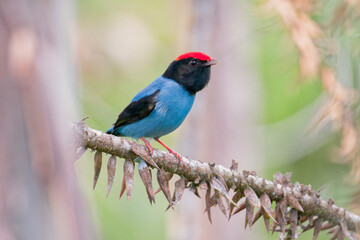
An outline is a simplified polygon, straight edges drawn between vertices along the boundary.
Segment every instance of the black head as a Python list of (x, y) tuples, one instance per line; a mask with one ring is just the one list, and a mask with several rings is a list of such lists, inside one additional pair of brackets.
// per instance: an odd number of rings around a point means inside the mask
[(191, 52), (179, 56), (176, 60), (171, 63), (163, 75), (163, 77), (174, 80), (184, 87), (188, 91), (193, 94), (201, 90), (208, 84), (210, 77), (210, 67), (218, 62), (214, 59), (212, 59), (205, 54), (198, 52)]

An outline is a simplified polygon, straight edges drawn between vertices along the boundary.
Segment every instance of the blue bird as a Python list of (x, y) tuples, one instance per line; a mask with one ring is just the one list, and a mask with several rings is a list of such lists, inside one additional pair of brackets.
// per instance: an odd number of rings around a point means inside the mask
[(144, 138), (153, 138), (173, 154), (181, 161), (182, 157), (159, 140), (159, 138), (170, 133), (179, 127), (190, 111), (194, 101), (196, 93), (204, 88), (208, 83), (210, 79), (210, 67), (218, 62), (205, 54), (200, 52), (190, 52), (181, 55), (174, 60), (165, 71), (163, 75), (159, 77), (134, 97), (131, 102), (119, 115), (117, 120), (114, 124), (106, 133), (110, 134), (140, 139), (145, 143), (151, 155), (153, 154), (153, 149), (150, 143)]

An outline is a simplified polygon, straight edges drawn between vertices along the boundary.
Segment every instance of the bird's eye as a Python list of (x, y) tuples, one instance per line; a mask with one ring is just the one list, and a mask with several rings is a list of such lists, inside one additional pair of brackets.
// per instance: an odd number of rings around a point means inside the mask
[(189, 65), (194, 66), (198, 65), (197, 64), (197, 61), (195, 60), (191, 60), (189, 63)]

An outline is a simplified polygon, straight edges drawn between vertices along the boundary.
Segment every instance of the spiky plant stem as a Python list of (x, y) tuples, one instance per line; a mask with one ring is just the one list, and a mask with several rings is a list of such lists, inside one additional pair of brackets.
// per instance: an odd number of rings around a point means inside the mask
[[(181, 164), (174, 155), (155, 149), (152, 158), (148, 155), (146, 147), (135, 142), (107, 134), (89, 127), (82, 121), (72, 124), (76, 148), (86, 148), (102, 152), (125, 159), (135, 159), (139, 156), (146, 161), (149, 166), (163, 170), (168, 173), (180, 175), (185, 179), (187, 183), (198, 185), (201, 183), (205, 183), (219, 193), (229, 201), (235, 204), (228, 196), (228, 189), (232, 189), (236, 192), (243, 194), (246, 198), (246, 202), (253, 207), (262, 207), (264, 217), (271, 217), (277, 220), (274, 228), (275, 232), (284, 229), (284, 225), (290, 225), (290, 221), (287, 216), (291, 208), (297, 210), (299, 218), (298, 227), (304, 219), (309, 219), (309, 225), (306, 227), (302, 226), (303, 230), (315, 227), (317, 233), (320, 228), (315, 226), (313, 219), (320, 219), (324, 223), (321, 228), (332, 228), (336, 227), (340, 229), (347, 235), (349, 231), (354, 232), (358, 232), (360, 228), (360, 216), (334, 205), (332, 200), (326, 201), (321, 198), (319, 193), (315, 191), (309, 186), (298, 183), (294, 184), (290, 183), (290, 175), (286, 175), (276, 174), (274, 182), (257, 176), (256, 173), (248, 171), (238, 171), (233, 167), (229, 169), (223, 166), (210, 163), (205, 163), (187, 158), (183, 157)], [(264, 194), (277, 203), (273, 216), (269, 216), (269, 211), (265, 211), (267, 207), (263, 203), (260, 197)], [(276, 228), (276, 223), (280, 228), (280, 230)], [(262, 203), (259, 205), (259, 197)], [(249, 192), (248, 188), (254, 190)], [(224, 181), (223, 188), (221, 182)]]

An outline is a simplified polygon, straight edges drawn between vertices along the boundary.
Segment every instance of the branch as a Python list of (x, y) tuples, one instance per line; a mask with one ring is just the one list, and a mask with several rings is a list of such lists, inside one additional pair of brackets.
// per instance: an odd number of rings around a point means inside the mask
[[(296, 182), (295, 184), (290, 183), (290, 173), (283, 175), (279, 173), (274, 175), (274, 182), (259, 177), (253, 172), (237, 170), (237, 165), (234, 160), (230, 169), (223, 166), (189, 159), (183, 157), (181, 164), (176, 157), (171, 154), (155, 149), (152, 158), (148, 153), (146, 147), (135, 142), (101, 132), (90, 128), (84, 122), (80, 121), (72, 125), (76, 145), (79, 157), (88, 149), (96, 150), (95, 163), (94, 188), (100, 171), (102, 158), (101, 151), (111, 155), (108, 164), (108, 194), (110, 190), (115, 170), (115, 156), (126, 159), (124, 166), (124, 178), (121, 191), (121, 196), (126, 189), (129, 198), (131, 193), (134, 168), (134, 161), (139, 162), (139, 173), (146, 187), (150, 202), (155, 201), (148, 165), (158, 169), (157, 179), (161, 188), (169, 202), (169, 207), (173, 207), (181, 198), (184, 188), (190, 188), (196, 195), (199, 187), (206, 188), (206, 210), (211, 221), (210, 207), (218, 205), (228, 218), (246, 208), (246, 220), (249, 227), (262, 216), (269, 232), (269, 219), (272, 218), (272, 231), (278, 231), (281, 239), (285, 239), (285, 233), (287, 239), (297, 238), (299, 228), (304, 232), (314, 227), (314, 240), (321, 230), (329, 229), (333, 237), (348, 236), (351, 240), (351, 234), (359, 233), (360, 225), (360, 217), (333, 204), (333, 200), (326, 201), (321, 199), (319, 192), (314, 191), (311, 187)], [(171, 199), (168, 182), (174, 173), (180, 176), (180, 180), (176, 182), (174, 195)], [(271, 201), (276, 201), (276, 209), (271, 209)], [(260, 209), (254, 214), (254, 207)], [(245, 201), (238, 203), (244, 197)], [(234, 193), (231, 197), (230, 192)]]

